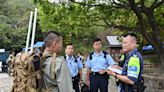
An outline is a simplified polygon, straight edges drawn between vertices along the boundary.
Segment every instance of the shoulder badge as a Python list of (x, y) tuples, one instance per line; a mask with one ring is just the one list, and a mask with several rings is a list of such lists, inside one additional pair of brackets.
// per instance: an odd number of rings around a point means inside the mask
[(132, 56), (137, 58), (138, 56), (135, 54)]

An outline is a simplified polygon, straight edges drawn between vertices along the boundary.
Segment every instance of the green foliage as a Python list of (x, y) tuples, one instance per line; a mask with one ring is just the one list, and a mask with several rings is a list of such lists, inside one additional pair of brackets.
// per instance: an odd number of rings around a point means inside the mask
[(156, 18), (158, 25), (159, 23), (160, 29), (162, 29), (160, 32), (161, 41), (164, 42), (164, 7), (162, 6), (157, 8), (156, 8), (154, 12), (154, 17)]
[[(109, 27), (114, 27), (114, 33), (117, 35), (121, 35), (130, 31), (132, 31), (138, 35), (140, 39), (139, 42), (140, 44), (145, 43), (146, 43), (144, 37), (136, 30), (140, 28), (139, 21), (135, 13), (130, 7), (128, 0), (120, 0), (116, 2), (115, 3), (109, 0), (84, 0), (81, 2), (74, 2), (77, 0), (64, 0), (68, 2), (50, 3), (49, 4), (48, 0), (33, 0), (38, 3), (39, 11), (39, 18), (40, 22), (39, 23), (42, 30), (42, 31), (46, 31), (49, 29), (54, 29), (64, 34), (64, 40), (65, 44), (69, 42), (73, 41), (77, 44), (79, 44), (85, 40), (87, 39), (87, 43), (91, 42), (92, 38), (96, 37), (98, 31), (102, 31), (108, 28)], [(164, 19), (160, 17), (163, 17), (163, 10), (164, 12), (163, 6), (156, 8), (153, 14), (161, 30), (163, 28)], [(144, 13), (141, 13), (143, 16), (145, 30), (149, 37), (153, 36), (152, 35), (152, 30), (147, 18)], [(137, 3), (137, 6), (141, 6), (141, 1), (145, 1), (144, 2), (145, 7), (149, 7), (155, 2), (151, 0), (134, 0), (135, 3)], [(163, 31), (159, 31), (161, 32), (160, 37), (164, 40)], [(76, 43), (80, 38), (81, 41)]]
[(0, 27), (0, 33), (1, 37), (0, 38), (1, 42), (0, 44), (0, 48), (4, 48), (8, 50), (18, 50), (20, 48), (25, 47), (26, 38), (28, 22), (29, 14), (29, 9), (30, 11), (32, 7), (28, 7), (31, 6), (33, 6), (26, 0), (0, 0), (0, 22), (1, 20)]
[[(88, 43), (90, 43), (92, 39), (97, 35), (95, 34), (103, 28), (94, 26), (95, 22), (91, 20), (99, 21), (97, 17), (96, 19), (95, 16), (90, 14), (88, 11), (89, 11), (87, 7), (84, 7), (78, 4), (72, 3), (68, 4), (64, 3), (60, 4), (56, 4), (54, 3), (52, 4), (47, 1), (40, 1), (38, 2), (39, 14), (39, 18), (40, 22), (39, 23), (41, 28), (43, 32), (50, 30), (48, 29), (53, 29), (57, 31), (58, 31), (63, 34), (64, 40), (64, 44), (66, 44), (70, 42), (72, 42), (76, 44), (80, 44), (82, 42), (82, 46), (80, 47), (83, 47), (83, 39), (87, 38), (88, 40), (87, 44)], [(91, 14), (97, 13), (94, 11), (89, 10), (94, 13)], [(80, 39), (81, 41), (79, 41)]]

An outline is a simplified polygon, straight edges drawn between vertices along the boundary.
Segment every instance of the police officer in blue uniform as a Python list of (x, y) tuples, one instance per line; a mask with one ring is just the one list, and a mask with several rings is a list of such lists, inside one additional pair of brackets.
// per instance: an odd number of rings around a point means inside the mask
[(67, 62), (67, 64), (71, 73), (72, 77), (73, 87), (75, 91), (76, 92), (80, 92), (79, 89), (79, 82), (81, 87), (82, 81), (82, 71), (83, 65), (81, 60), (75, 56), (74, 55), (74, 47), (72, 43), (69, 44), (67, 44), (66, 47), (65, 51), (66, 57), (65, 58)]
[(116, 77), (117, 78), (121, 81), (121, 88), (120, 92), (139, 92), (136, 90), (139, 90), (133, 87), (142, 79), (141, 73), (142, 75), (143, 69), (143, 60), (141, 55), (137, 48), (137, 44), (136, 35), (134, 34), (129, 34), (124, 37), (123, 38), (122, 46), (123, 50), (124, 50), (129, 53), (125, 55), (127, 55), (125, 60), (125, 64), (123, 65), (122, 74), (118, 74), (111, 71), (110, 70), (106, 72), (109, 74)]
[(91, 53), (88, 57), (86, 62), (87, 72), (86, 81), (88, 86), (90, 86), (90, 92), (98, 92), (98, 89), (100, 89), (100, 92), (108, 92), (108, 80), (109, 76), (106, 72), (106, 69), (111, 65), (115, 64), (114, 60), (113, 59), (110, 55), (105, 52), (101, 50), (102, 46), (102, 44), (101, 39), (97, 38), (95, 39), (94, 39), (93, 43), (93, 47), (95, 51)]

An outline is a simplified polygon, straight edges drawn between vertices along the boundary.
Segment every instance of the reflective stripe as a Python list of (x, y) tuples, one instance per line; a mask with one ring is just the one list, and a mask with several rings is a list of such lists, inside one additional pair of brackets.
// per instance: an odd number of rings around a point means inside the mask
[(140, 70), (140, 63), (139, 58), (135, 56), (136, 57), (132, 56), (129, 60), (128, 65), (127, 75), (133, 77), (138, 78), (138, 77)]

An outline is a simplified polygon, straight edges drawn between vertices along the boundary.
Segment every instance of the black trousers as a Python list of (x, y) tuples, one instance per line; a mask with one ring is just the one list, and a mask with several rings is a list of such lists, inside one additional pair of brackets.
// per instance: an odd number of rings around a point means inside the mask
[(106, 74), (101, 75), (99, 74), (93, 75), (95, 74), (91, 74), (90, 77), (90, 92), (98, 92), (98, 89), (100, 89), (100, 92), (108, 92), (108, 80), (109, 76)]
[(80, 92), (79, 87), (79, 81), (80, 77), (78, 75), (72, 78), (73, 84), (73, 88), (75, 91), (76, 92)]

